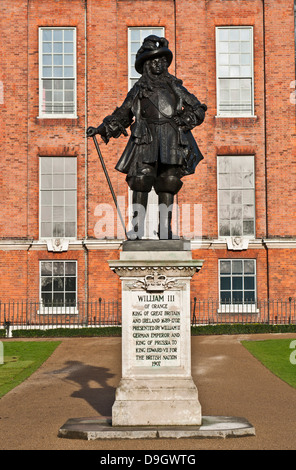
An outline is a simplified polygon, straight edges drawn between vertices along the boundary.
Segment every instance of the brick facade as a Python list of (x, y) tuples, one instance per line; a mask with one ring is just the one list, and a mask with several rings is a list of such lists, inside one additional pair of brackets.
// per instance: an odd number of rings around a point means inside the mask
[[(118, 257), (120, 246), (116, 231), (113, 240), (97, 240), (94, 231), (99, 218), (95, 208), (101, 203), (113, 204), (92, 140), (85, 140), (85, 129), (90, 125), (98, 125), (104, 117), (121, 104), (128, 90), (127, 27), (163, 27), (175, 57), (169, 71), (182, 79), (185, 87), (208, 105), (208, 111), (204, 124), (193, 132), (205, 158), (198, 166), (195, 175), (185, 178), (183, 187), (178, 196), (178, 204), (200, 204), (202, 208), (202, 240), (191, 243), (194, 258), (206, 260), (202, 270), (192, 281), (192, 296), (200, 299), (219, 298), (219, 283), (218, 264), (221, 259), (256, 259), (256, 290), (258, 299), (296, 297), (295, 277), (296, 253), (296, 153), (295, 104), (291, 103), (291, 83), (295, 78), (295, 37), (293, 0), (186, 0), (2, 0), (0, 6), (2, 30), (0, 76), (2, 94), (0, 101), (0, 179), (2, 196), (0, 200), (0, 301), (25, 300), (39, 301), (40, 289), (39, 262), (43, 260), (77, 260), (77, 300), (120, 299), (120, 282), (110, 270), (106, 260)], [(77, 37), (77, 119), (39, 118), (39, 61), (38, 28), (43, 26), (56, 27), (75, 26)], [(70, 241), (68, 251), (60, 253), (48, 251), (46, 242), (39, 239), (39, 159), (43, 156), (77, 156), (77, 239)], [(254, 26), (254, 117), (217, 117), (216, 53), (215, 30), (216, 26)], [(228, 250), (226, 241), (218, 236), (217, 182), (217, 155), (253, 155), (255, 159), (256, 236), (243, 251)], [(101, 147), (116, 194), (129, 200), (125, 177), (114, 169), (128, 139), (122, 136)]]

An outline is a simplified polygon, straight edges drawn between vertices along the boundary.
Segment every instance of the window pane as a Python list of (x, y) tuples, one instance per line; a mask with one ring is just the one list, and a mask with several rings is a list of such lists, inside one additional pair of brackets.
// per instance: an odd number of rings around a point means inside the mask
[(55, 277), (53, 280), (53, 290), (58, 292), (59, 291), (64, 291), (64, 278), (62, 277)]
[(219, 31), (219, 37), (220, 41), (228, 41), (229, 39), (229, 29), (223, 28), (222, 27)]
[(243, 264), (242, 260), (233, 260), (232, 263), (232, 273), (234, 274), (239, 273), (239, 274), (243, 272)]
[(72, 54), (70, 54), (72, 55), (68, 54), (64, 56), (64, 65), (74, 66), (73, 65), (74, 62), (73, 61), (74, 59)]
[(219, 229), (219, 233), (221, 237), (226, 237), (230, 236), (230, 226), (229, 219), (225, 220), (220, 220)]
[(242, 191), (240, 190), (233, 190), (235, 191), (231, 191), (231, 204), (241, 204), (242, 202)]
[(57, 66), (53, 68), (53, 75), (55, 78), (60, 77), (64, 76), (63, 75), (63, 68), (61, 67), (57, 67)]
[(64, 263), (63, 261), (61, 262), (54, 262), (53, 265), (53, 275), (56, 276), (64, 275)]
[(53, 225), (53, 236), (58, 238), (63, 237), (65, 236), (64, 229), (64, 224), (60, 222), (54, 222)]
[(63, 85), (64, 81), (60, 80), (54, 80), (54, 90), (63, 90)]
[(73, 53), (74, 51), (73, 43), (64, 43), (64, 52), (67, 53)]
[(76, 277), (69, 277), (65, 278), (65, 287), (66, 291), (76, 291)]
[(63, 56), (60, 54), (54, 54), (53, 59), (53, 64), (56, 65), (63, 65)]
[(68, 306), (75, 306), (76, 304), (76, 293), (66, 292), (65, 295), (65, 305)]
[(64, 219), (64, 207), (53, 207), (53, 220), (56, 222), (62, 222)]
[(220, 261), (220, 273), (223, 274), (230, 274), (231, 272), (231, 261)]
[(44, 276), (52, 275), (52, 262), (42, 262), (41, 265), (41, 275), (46, 275)]
[(223, 291), (220, 296), (222, 304), (223, 303), (230, 304), (231, 302), (231, 292), (229, 291)]
[(41, 173), (44, 174), (51, 174), (52, 172), (52, 158), (50, 157), (42, 157), (41, 160)]
[(76, 275), (76, 263), (74, 262), (66, 262), (65, 265), (65, 274), (68, 275)]
[(54, 174), (61, 173), (59, 174), (63, 174), (64, 172), (64, 158), (55, 157), (52, 159), (53, 163), (53, 170), (52, 170)]
[(52, 63), (52, 55), (44, 55), (43, 58), (43, 64), (46, 65), (50, 65), (51, 67)]
[(244, 280), (244, 289), (247, 290), (254, 290), (255, 286), (254, 281), (254, 277), (250, 277), (252, 276), (248, 277), (245, 277)]
[(73, 90), (74, 88), (74, 80), (64, 80), (64, 86), (65, 90)]
[(231, 278), (229, 277), (221, 277), (220, 282), (220, 286), (221, 290), (230, 290), (231, 288)]
[(64, 191), (56, 191), (52, 192), (52, 202), (54, 206), (64, 206), (64, 203), (65, 195)]
[(44, 29), (43, 32), (43, 41), (52, 41), (52, 30), (48, 29)]
[(65, 222), (65, 237), (75, 237), (76, 235), (76, 223), (72, 222)]
[(41, 175), (41, 185), (43, 189), (51, 188), (52, 186), (52, 175)]
[(247, 304), (248, 302), (250, 303), (254, 303), (255, 301), (255, 292), (253, 291), (245, 291), (244, 294), (244, 300)]
[(63, 39), (63, 30), (59, 29), (54, 29), (53, 32), (53, 40), (56, 41), (62, 41)]
[(76, 188), (76, 175), (72, 174), (67, 174), (65, 177), (65, 188)]
[(63, 51), (63, 43), (61, 42), (55, 42), (53, 45), (53, 52), (56, 53), (62, 53)]
[(53, 295), (53, 306), (57, 307), (61, 307), (64, 306), (64, 293), (60, 293), (54, 292)]
[(52, 278), (42, 277), (41, 280), (41, 291), (52, 291), (52, 286), (53, 286), (52, 282)]
[(50, 67), (44, 66), (42, 69), (43, 73), (43, 77), (49, 78), (47, 77), (52, 77), (52, 67)]
[(66, 206), (65, 209), (65, 221), (67, 222), (71, 222), (76, 220), (76, 207), (74, 206)]
[(42, 206), (51, 205), (52, 203), (52, 191), (42, 191), (41, 194), (41, 204)]
[(68, 205), (74, 205), (76, 202), (76, 191), (66, 191), (65, 194), (65, 204)]
[(51, 222), (52, 220), (52, 210), (51, 206), (45, 206), (43, 207), (42, 208), (41, 217), (41, 221), (44, 222)]
[(254, 274), (255, 272), (255, 265), (254, 260), (245, 260), (244, 263), (244, 272), (247, 274)]
[(239, 41), (240, 39), (240, 30), (236, 29), (231, 29), (233, 28), (229, 29), (229, 40), (232, 41)]
[(43, 53), (52, 53), (52, 44), (50, 43), (44, 42), (43, 44), (42, 51), (43, 49)]
[(63, 189), (64, 187), (64, 175), (59, 174), (55, 174), (53, 177), (53, 188), (59, 189)]
[(41, 295), (41, 300), (43, 305), (46, 306), (52, 306), (52, 293), (48, 293), (42, 292)]
[(41, 237), (46, 238), (50, 238), (52, 235), (52, 223), (50, 222), (42, 222), (41, 225)]
[(236, 303), (241, 304), (243, 300), (243, 292), (241, 291), (233, 291), (232, 295), (233, 303)]
[(241, 41), (250, 41), (250, 29), (244, 28), (240, 30), (242, 31), (241, 32), (240, 37)]
[(66, 67), (65, 65), (64, 70), (64, 76), (67, 77), (73, 77), (74, 73), (74, 68), (72, 67)]
[(232, 280), (232, 286), (233, 290), (241, 290), (243, 287), (243, 282), (241, 281), (243, 281), (242, 277), (233, 277)]
[(67, 41), (72, 42), (73, 40), (73, 30), (69, 29), (65, 29), (64, 32), (64, 41)]

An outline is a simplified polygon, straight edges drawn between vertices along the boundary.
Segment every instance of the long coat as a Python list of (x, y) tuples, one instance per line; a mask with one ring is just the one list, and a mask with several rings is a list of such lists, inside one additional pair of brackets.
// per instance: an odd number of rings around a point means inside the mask
[[(136, 174), (136, 168), (139, 163), (153, 163), (159, 159), (162, 163), (181, 166), (181, 177), (193, 174), (197, 165), (204, 157), (201, 153), (191, 132), (194, 127), (202, 123), (205, 115), (206, 105), (202, 105), (198, 99), (184, 88), (181, 81), (172, 76), (170, 86), (165, 89), (160, 88), (146, 98), (140, 97), (140, 88), (137, 83), (131, 89), (122, 105), (103, 121), (108, 127), (108, 118), (117, 121), (121, 127), (126, 128), (131, 126), (131, 135), (124, 151), (115, 168), (121, 172), (132, 176)], [(157, 121), (152, 121), (149, 105), (152, 110), (154, 106), (160, 117)], [(179, 115), (184, 120), (183, 125), (177, 125), (172, 117)]]

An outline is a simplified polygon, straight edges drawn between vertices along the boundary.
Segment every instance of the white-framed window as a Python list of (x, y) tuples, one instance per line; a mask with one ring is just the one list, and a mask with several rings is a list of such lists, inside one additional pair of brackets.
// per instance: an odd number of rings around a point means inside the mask
[(77, 261), (66, 261), (62, 260), (56, 261), (48, 260), (40, 261), (40, 300), (42, 308), (42, 313), (71, 313), (76, 308), (77, 302)]
[(77, 161), (76, 157), (44, 156), (40, 156), (40, 188), (39, 223), (40, 239), (57, 238), (76, 238), (77, 226)]
[(252, 259), (224, 259), (219, 261), (219, 280), (220, 302), (220, 306), (246, 306), (245, 310), (248, 311), (247, 306), (256, 304), (256, 260)]
[(230, 237), (238, 237), (255, 238), (255, 185), (254, 162), (254, 156), (217, 156), (217, 162), (218, 184), (218, 212), (219, 238)]
[(164, 37), (165, 31), (164, 27), (129, 27), (128, 30), (128, 84), (129, 90), (137, 82), (140, 77), (134, 66), (137, 52), (141, 46), (145, 38), (150, 35), (155, 35), (160, 37)]
[(229, 27), (216, 27), (216, 52), (217, 86), (217, 116), (229, 116), (246, 117), (254, 115), (254, 82), (253, 49), (253, 27), (249, 26), (233, 26)]
[(76, 118), (77, 109), (76, 102), (76, 28), (72, 27), (63, 28), (59, 27), (39, 27), (39, 117), (46, 118)]

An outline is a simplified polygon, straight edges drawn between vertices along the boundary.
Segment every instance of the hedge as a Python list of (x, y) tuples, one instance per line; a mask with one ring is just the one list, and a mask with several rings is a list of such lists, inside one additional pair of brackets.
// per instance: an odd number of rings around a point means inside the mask
[(211, 325), (193, 326), (191, 329), (192, 335), (202, 335), (243, 334), (275, 333), (283, 333), (296, 332), (296, 324), (279, 325), (257, 324), (225, 324)]
[[(257, 324), (218, 324), (212, 325), (191, 326), (191, 333), (193, 336), (200, 335), (215, 335), (248, 334), (271, 333), (296, 333), (296, 325), (279, 325)], [(51, 337), (94, 337), (101, 336), (108, 337), (121, 336), (121, 326), (110, 326), (112, 327), (80, 328), (56, 328), (44, 330), (38, 329), (24, 329), (12, 330), (12, 335), (14, 338), (25, 337), (38, 337), (42, 338)], [(5, 336), (5, 329), (0, 331), (3, 331)]]

